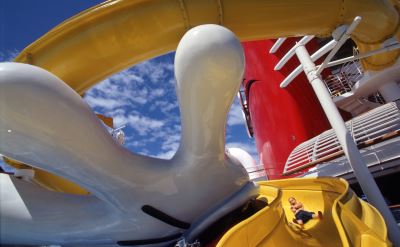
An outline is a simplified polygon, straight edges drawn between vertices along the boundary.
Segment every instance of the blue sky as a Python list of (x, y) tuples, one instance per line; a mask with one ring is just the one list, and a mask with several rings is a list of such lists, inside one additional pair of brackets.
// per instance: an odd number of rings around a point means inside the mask
[[(179, 109), (175, 92), (175, 81), (173, 71), (174, 52), (166, 55), (149, 60), (116, 74), (98, 84), (86, 93), (85, 99), (95, 112), (113, 117), (115, 127), (126, 126), (124, 130), (126, 137), (125, 147), (133, 152), (167, 159), (173, 156), (178, 147), (180, 139), (180, 122)], [(0, 0), (0, 61), (10, 61), (24, 48), (58, 24), (77, 13), (101, 2), (93, 0), (80, 1), (76, 0)], [(226, 137), (228, 147), (241, 147), (247, 151), (258, 161), (258, 157), (254, 144), (254, 139), (249, 139), (247, 135), (240, 106), (236, 98), (228, 117)]]

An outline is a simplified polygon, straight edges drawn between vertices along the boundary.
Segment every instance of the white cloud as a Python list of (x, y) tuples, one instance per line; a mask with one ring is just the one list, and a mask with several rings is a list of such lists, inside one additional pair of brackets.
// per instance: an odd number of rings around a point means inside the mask
[(9, 62), (14, 60), (20, 52), (17, 50), (9, 50), (7, 51), (0, 51), (0, 62)]
[(115, 127), (127, 126), (122, 130), (126, 133), (125, 146), (135, 153), (154, 156), (167, 157), (161, 153), (175, 153), (178, 146), (180, 137), (179, 114), (174, 87), (170, 82), (171, 81), (173, 66), (172, 61), (164, 58), (148, 61), (114, 75), (100, 83), (87, 92), (85, 99), (94, 110), (104, 115), (113, 117)]
[(156, 131), (160, 129), (164, 124), (164, 121), (153, 119), (146, 117), (134, 115), (130, 115), (129, 117), (128, 115), (128, 120), (127, 124), (132, 128), (134, 129), (142, 136), (147, 134), (151, 131)]
[(158, 109), (166, 115), (169, 115), (170, 112), (174, 110), (177, 111), (178, 111), (178, 102), (176, 101), (171, 101), (173, 102), (166, 100), (158, 100), (153, 103), (150, 109), (151, 111), (155, 111), (153, 110)]
[[(169, 82), (173, 76), (173, 65), (171, 61), (160, 61), (156, 57), (155, 61), (151, 60), (147, 61), (128, 69), (118, 73), (103, 81), (88, 91), (85, 97), (90, 105), (97, 110), (111, 111), (118, 107), (128, 107), (139, 108), (151, 102), (155, 99), (162, 98), (174, 92), (173, 88)], [(152, 85), (156, 83), (158, 85)]]
[(123, 126), (127, 124), (129, 120), (128, 119), (125, 115), (126, 114), (119, 114), (115, 115), (111, 115), (113, 118), (114, 127), (118, 128), (119, 127)]
[(162, 159), (167, 159), (167, 160), (172, 158), (175, 155), (176, 151), (177, 150), (170, 150), (168, 151), (159, 153), (156, 155), (154, 157)]
[(140, 64), (135, 67), (141, 74), (145, 74), (149, 76), (151, 82), (153, 83), (157, 83), (169, 77), (169, 73), (167, 72), (172, 72), (174, 67), (172, 63), (159, 62), (155, 62), (150, 60)]
[(229, 112), (228, 116), (228, 120), (227, 122), (228, 126), (239, 125), (244, 125), (245, 123), (241, 106), (239, 102), (236, 97), (233, 103)]
[[(116, 107), (127, 106), (134, 104), (138, 104), (143, 105), (148, 102), (148, 88), (139, 88), (139, 84), (143, 83), (143, 78), (137, 75), (135, 75), (133, 71), (127, 70), (113, 76), (103, 81), (94, 87), (86, 93), (85, 98), (88, 102), (93, 108), (103, 108), (106, 110), (112, 110)], [(97, 99), (99, 101), (95, 101), (93, 98)], [(109, 104), (105, 104), (108, 102)]]
[(170, 131), (170, 134), (163, 143), (161, 147), (163, 151), (164, 150), (170, 151), (173, 150), (177, 150), (179, 146), (181, 137), (180, 133), (176, 131), (175, 133), (171, 133), (174, 131)]
[(152, 90), (150, 94), (150, 97), (155, 98), (157, 98), (163, 96), (165, 93), (164, 89), (160, 88), (159, 88)]
[(95, 97), (91, 95), (89, 95), (85, 97), (86, 102), (93, 108), (103, 108), (107, 110), (114, 110), (118, 107), (120, 107), (124, 105), (124, 103), (115, 99), (109, 98)]
[(110, 80), (117, 81), (120, 83), (124, 84), (125, 86), (130, 84), (133, 82), (139, 83), (143, 83), (145, 80), (143, 79), (143, 75), (141, 75), (137, 73), (133, 70), (131, 69), (127, 69), (110, 77)]

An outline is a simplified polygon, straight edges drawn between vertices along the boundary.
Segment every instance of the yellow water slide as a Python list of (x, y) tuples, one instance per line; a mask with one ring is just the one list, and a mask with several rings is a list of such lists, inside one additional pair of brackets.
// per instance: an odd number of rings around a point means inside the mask
[[(388, 0), (279, 0), (231, 0), (227, 1), (219, 0), (110, 0), (83, 12), (60, 24), (21, 52), (15, 61), (37, 65), (55, 74), (82, 95), (91, 86), (121, 70), (156, 56), (175, 50), (179, 41), (185, 32), (192, 27), (202, 24), (221, 24), (233, 31), (242, 41), (305, 35), (330, 36), (332, 31), (338, 26), (351, 23), (355, 16), (362, 16), (362, 22), (353, 33), (352, 38), (357, 44), (361, 52), (375, 48), (388, 38), (398, 35), (399, 21), (398, 9), (395, 4), (399, 5), (397, 0), (392, 3)], [(378, 70), (394, 63), (399, 54), (397, 50), (383, 55), (370, 57), (364, 63), (368, 69)]]
[[(259, 212), (229, 230), (218, 243), (217, 247), (246, 246), (252, 247), (259, 246), (279, 247), (284, 246), (333, 246), (360, 246), (367, 247), (392, 246), (387, 238), (386, 227), (383, 219), (377, 210), (357, 197), (349, 188), (347, 183), (344, 179), (324, 178), (316, 179), (289, 179), (260, 182), (261, 190), (261, 197), (267, 197), (270, 204)], [(323, 211), (323, 220), (314, 219), (305, 224), (303, 229), (291, 222), (294, 217), (287, 199), (292, 196), (302, 202), (307, 210), (316, 212)]]

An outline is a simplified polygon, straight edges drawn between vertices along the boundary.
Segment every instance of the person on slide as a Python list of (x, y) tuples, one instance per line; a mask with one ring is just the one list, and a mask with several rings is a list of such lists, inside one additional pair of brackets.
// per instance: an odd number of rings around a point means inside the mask
[(289, 199), (288, 200), (291, 206), (290, 208), (291, 210), (295, 215), (295, 219), (293, 219), (293, 221), (295, 224), (299, 224), (302, 228), (303, 227), (305, 223), (312, 219), (322, 219), (322, 212), (320, 211), (318, 211), (318, 213), (311, 212), (304, 210), (304, 208), (303, 204), (299, 201), (298, 201), (293, 197), (289, 197)]

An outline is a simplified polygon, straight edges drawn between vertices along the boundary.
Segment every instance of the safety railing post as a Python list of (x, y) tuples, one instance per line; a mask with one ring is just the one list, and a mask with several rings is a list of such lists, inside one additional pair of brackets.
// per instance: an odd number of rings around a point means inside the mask
[(354, 172), (354, 174), (369, 202), (379, 210), (385, 220), (388, 230), (389, 237), (395, 246), (400, 246), (400, 230), (375, 181), (364, 162), (356, 144), (346, 127), (346, 126), (327, 89), (324, 84), (316, 67), (304, 45), (299, 44), (296, 49), (296, 54), (303, 67), (305, 73), (314, 90), (321, 105), (331, 125), (337, 136), (339, 142)]

